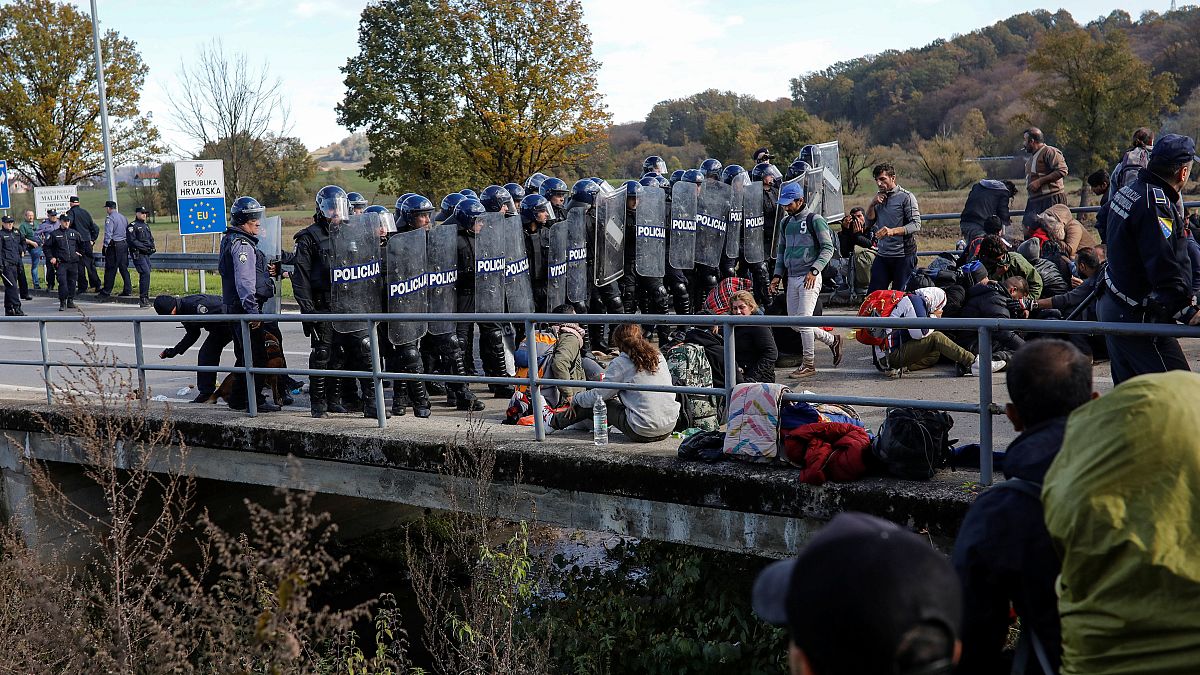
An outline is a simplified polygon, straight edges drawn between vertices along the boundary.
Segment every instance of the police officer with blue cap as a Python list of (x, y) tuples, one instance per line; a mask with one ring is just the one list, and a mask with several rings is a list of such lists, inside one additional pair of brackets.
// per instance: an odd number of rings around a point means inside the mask
[[(1148, 166), (1138, 171), (1137, 178), (1117, 191), (1109, 202), (1108, 235), (1108, 264), (1104, 280), (1108, 290), (1101, 298), (1097, 307), (1099, 319), (1107, 322), (1172, 324), (1177, 321), (1195, 325), (1200, 319), (1190, 285), (1190, 267), (1184, 231), (1186, 227), (1180, 191), (1189, 178), (1193, 161), (1197, 161), (1195, 141), (1191, 137), (1169, 134), (1159, 139), (1150, 156)], [(1168, 337), (1106, 335), (1114, 385), (1140, 374), (1190, 369), (1177, 339)]]

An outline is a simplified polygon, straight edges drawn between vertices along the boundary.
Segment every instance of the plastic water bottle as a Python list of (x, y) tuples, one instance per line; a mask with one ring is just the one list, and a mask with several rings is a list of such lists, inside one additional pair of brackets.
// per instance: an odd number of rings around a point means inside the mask
[(593, 406), (593, 434), (594, 444), (598, 446), (603, 446), (608, 444), (608, 434), (607, 407), (605, 402), (601, 397), (597, 396)]

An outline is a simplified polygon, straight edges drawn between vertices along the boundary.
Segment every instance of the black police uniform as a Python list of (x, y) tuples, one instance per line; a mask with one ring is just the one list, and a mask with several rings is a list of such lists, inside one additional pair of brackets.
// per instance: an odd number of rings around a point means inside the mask
[[(219, 366), (222, 352), (235, 338), (233, 323), (184, 322), (182, 325), (185, 331), (183, 338), (173, 347), (166, 348), (161, 354), (161, 358), (171, 358), (186, 353), (199, 338), (204, 331), (208, 333), (200, 347), (197, 360), (197, 366)], [(176, 314), (184, 316), (199, 316), (225, 313), (223, 296), (200, 294), (193, 294), (182, 297), (177, 304)], [(217, 372), (198, 372), (197, 377), (197, 386), (198, 398), (210, 396), (216, 389)], [(242, 398), (246, 397), (243, 384)], [(240, 349), (240, 344), (235, 347), (235, 351)]]
[[(379, 323), (381, 344), (386, 345), (385, 364), (390, 372), (419, 374), (424, 372), (422, 355), (419, 346), (419, 340), (397, 345), (392, 343), (388, 337), (388, 323)], [(425, 418), (430, 416), (430, 403), (428, 389), (424, 381), (413, 381), (392, 380), (393, 396), (391, 410), (393, 415), (401, 416), (406, 414), (407, 405), (411, 404), (417, 417)], [(411, 231), (409, 227), (389, 235), (383, 242), (382, 260), (387, 260), (387, 240), (401, 231)], [(398, 221), (398, 227), (404, 227), (403, 221)]]
[[(332, 247), (329, 235), (329, 221), (323, 214), (315, 214), (313, 223), (295, 235), (295, 253), (290, 260), (294, 267), (292, 278), (294, 295), (302, 314), (323, 314), (331, 312)], [(346, 333), (337, 332), (330, 321), (304, 322), (304, 332), (310, 339), (309, 369), (338, 369), (370, 371), (370, 337), (365, 330)], [(315, 376), (310, 378), (310, 406), (313, 417), (323, 417), (329, 412), (347, 412), (342, 407), (336, 379)], [(364, 379), (358, 382), (362, 395), (364, 416), (376, 417), (375, 390), (372, 381)]]
[[(1117, 191), (1109, 203), (1108, 232), (1108, 263), (1104, 277), (1108, 288), (1096, 305), (1100, 321), (1135, 323), (1174, 323), (1177, 318), (1188, 318), (1191, 307), (1190, 266), (1184, 234), (1185, 224), (1179, 193), (1164, 180), (1147, 169), (1141, 169), (1136, 180)], [(1140, 374), (1190, 369), (1176, 338), (1106, 335), (1114, 385)]]
[(138, 276), (139, 297), (143, 306), (148, 305), (151, 274), (150, 256), (156, 252), (155, 243), (151, 229), (146, 221), (137, 220), (135, 215), (135, 220), (131, 221), (127, 229), (127, 242), (130, 256), (134, 263)]
[[(470, 313), (475, 311), (475, 271), (476, 267), (475, 246), (476, 239), (474, 230), (459, 226), (457, 233), (458, 276), (456, 285), (457, 311), (461, 313)], [(507, 375), (503, 334), (503, 327), (498, 322), (479, 322), (479, 351), (484, 373), (492, 377), (503, 377)], [(458, 341), (463, 348), (469, 372), (473, 372), (474, 324), (467, 322), (458, 322), (457, 327)], [(502, 392), (505, 388), (499, 385), (490, 385), (494, 392)]]
[[(268, 272), (266, 258), (257, 247), (258, 238), (232, 224), (226, 230), (221, 242), (218, 269), (222, 279), (222, 300), (224, 313), (230, 315), (261, 314), (262, 305), (274, 295), (274, 283)], [(266, 367), (266, 360), (264, 331), (273, 328), (276, 335), (280, 333), (276, 324), (259, 322), (257, 327), (235, 321), (233, 325), (234, 339), (235, 367), (244, 367), (243, 331), (248, 328), (251, 348), (251, 362), (254, 367)], [(231, 409), (246, 409), (248, 405), (246, 382), (244, 373), (233, 371), (233, 385), (228, 404)], [(263, 381), (257, 376), (253, 376), (253, 387), (260, 410), (278, 409), (272, 405), (268, 406), (261, 391)]]
[[(549, 230), (551, 223), (549, 219), (546, 224), (537, 224), (523, 220), (523, 237), (526, 254), (529, 262), (535, 313), (546, 313), (553, 308), (546, 307), (547, 297), (549, 247)], [(538, 229), (532, 231), (533, 226)]]
[(73, 299), (76, 293), (76, 287), (79, 281), (79, 273), (82, 259), (88, 249), (77, 231), (73, 227), (64, 228), (60, 227), (49, 234), (43, 248), (47, 260), (55, 260), (55, 269), (60, 305), (60, 310), (69, 307), (74, 307)]
[[(626, 242), (625, 246), (624, 273), (620, 282), (623, 301), (625, 305), (625, 312), (631, 314), (640, 310), (643, 314), (668, 314), (671, 303), (662, 277), (648, 277), (637, 274), (636, 269), (636, 209), (626, 208)], [(660, 343), (665, 343), (669, 332), (668, 327), (664, 325), (655, 327), (647, 325), (643, 327), (647, 335), (657, 330)]]
[(23, 238), (15, 228), (10, 230), (6, 229), (0, 229), (0, 275), (4, 288), (4, 307), (6, 316), (19, 316), (23, 315), (21, 308), (21, 294), (18, 279), (18, 271), (22, 264), (21, 259), (23, 248)]
[(90, 213), (77, 204), (68, 210), (72, 223), (71, 228), (78, 233), (80, 242), (79, 249), (80, 254), (78, 278), (79, 287), (74, 294), (85, 293), (88, 289), (89, 285), (98, 291), (102, 288), (101, 280), (95, 268), (94, 251), (94, 242), (100, 235), (100, 229), (95, 223)]
[[(575, 310), (580, 313), (590, 312), (596, 314), (620, 314), (625, 312), (619, 281), (601, 286), (591, 286), (590, 307), (586, 309), (577, 305)], [(613, 328), (608, 324), (589, 324), (585, 326), (591, 350), (608, 351), (610, 347), (604, 332)], [(587, 239), (590, 250), (596, 241), (597, 211), (593, 203), (587, 207), (586, 217), (587, 231)], [(594, 284), (594, 264), (597, 251), (589, 250), (587, 270), (588, 284)]]

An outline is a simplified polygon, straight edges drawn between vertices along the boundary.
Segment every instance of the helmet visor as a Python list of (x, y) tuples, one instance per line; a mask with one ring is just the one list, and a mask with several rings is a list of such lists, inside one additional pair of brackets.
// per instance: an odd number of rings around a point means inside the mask
[(344, 194), (337, 197), (323, 198), (318, 201), (318, 209), (330, 222), (342, 222), (348, 219), (350, 206), (348, 200)]

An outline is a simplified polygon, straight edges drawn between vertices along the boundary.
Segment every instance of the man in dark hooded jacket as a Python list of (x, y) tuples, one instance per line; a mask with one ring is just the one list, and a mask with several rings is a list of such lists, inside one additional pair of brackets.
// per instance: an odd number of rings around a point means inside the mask
[[(1014, 317), (1010, 309), (1011, 297), (1000, 285), (989, 278), (987, 270), (980, 261), (974, 261), (961, 269), (968, 282), (973, 282), (966, 290), (966, 296), (957, 315), (962, 318), (1009, 319)], [(1001, 361), (1008, 362), (1012, 357), (1012, 353), (1024, 345), (1024, 339), (1012, 331), (992, 331), (993, 361)], [(974, 354), (978, 354), (978, 331), (957, 331), (953, 337), (958, 344)]]
[(976, 237), (984, 234), (984, 225), (992, 215), (998, 217), (1005, 228), (1010, 224), (1009, 204), (1018, 191), (1013, 182), (990, 179), (984, 179), (972, 186), (960, 217), (960, 230), (964, 241), (969, 242)]

